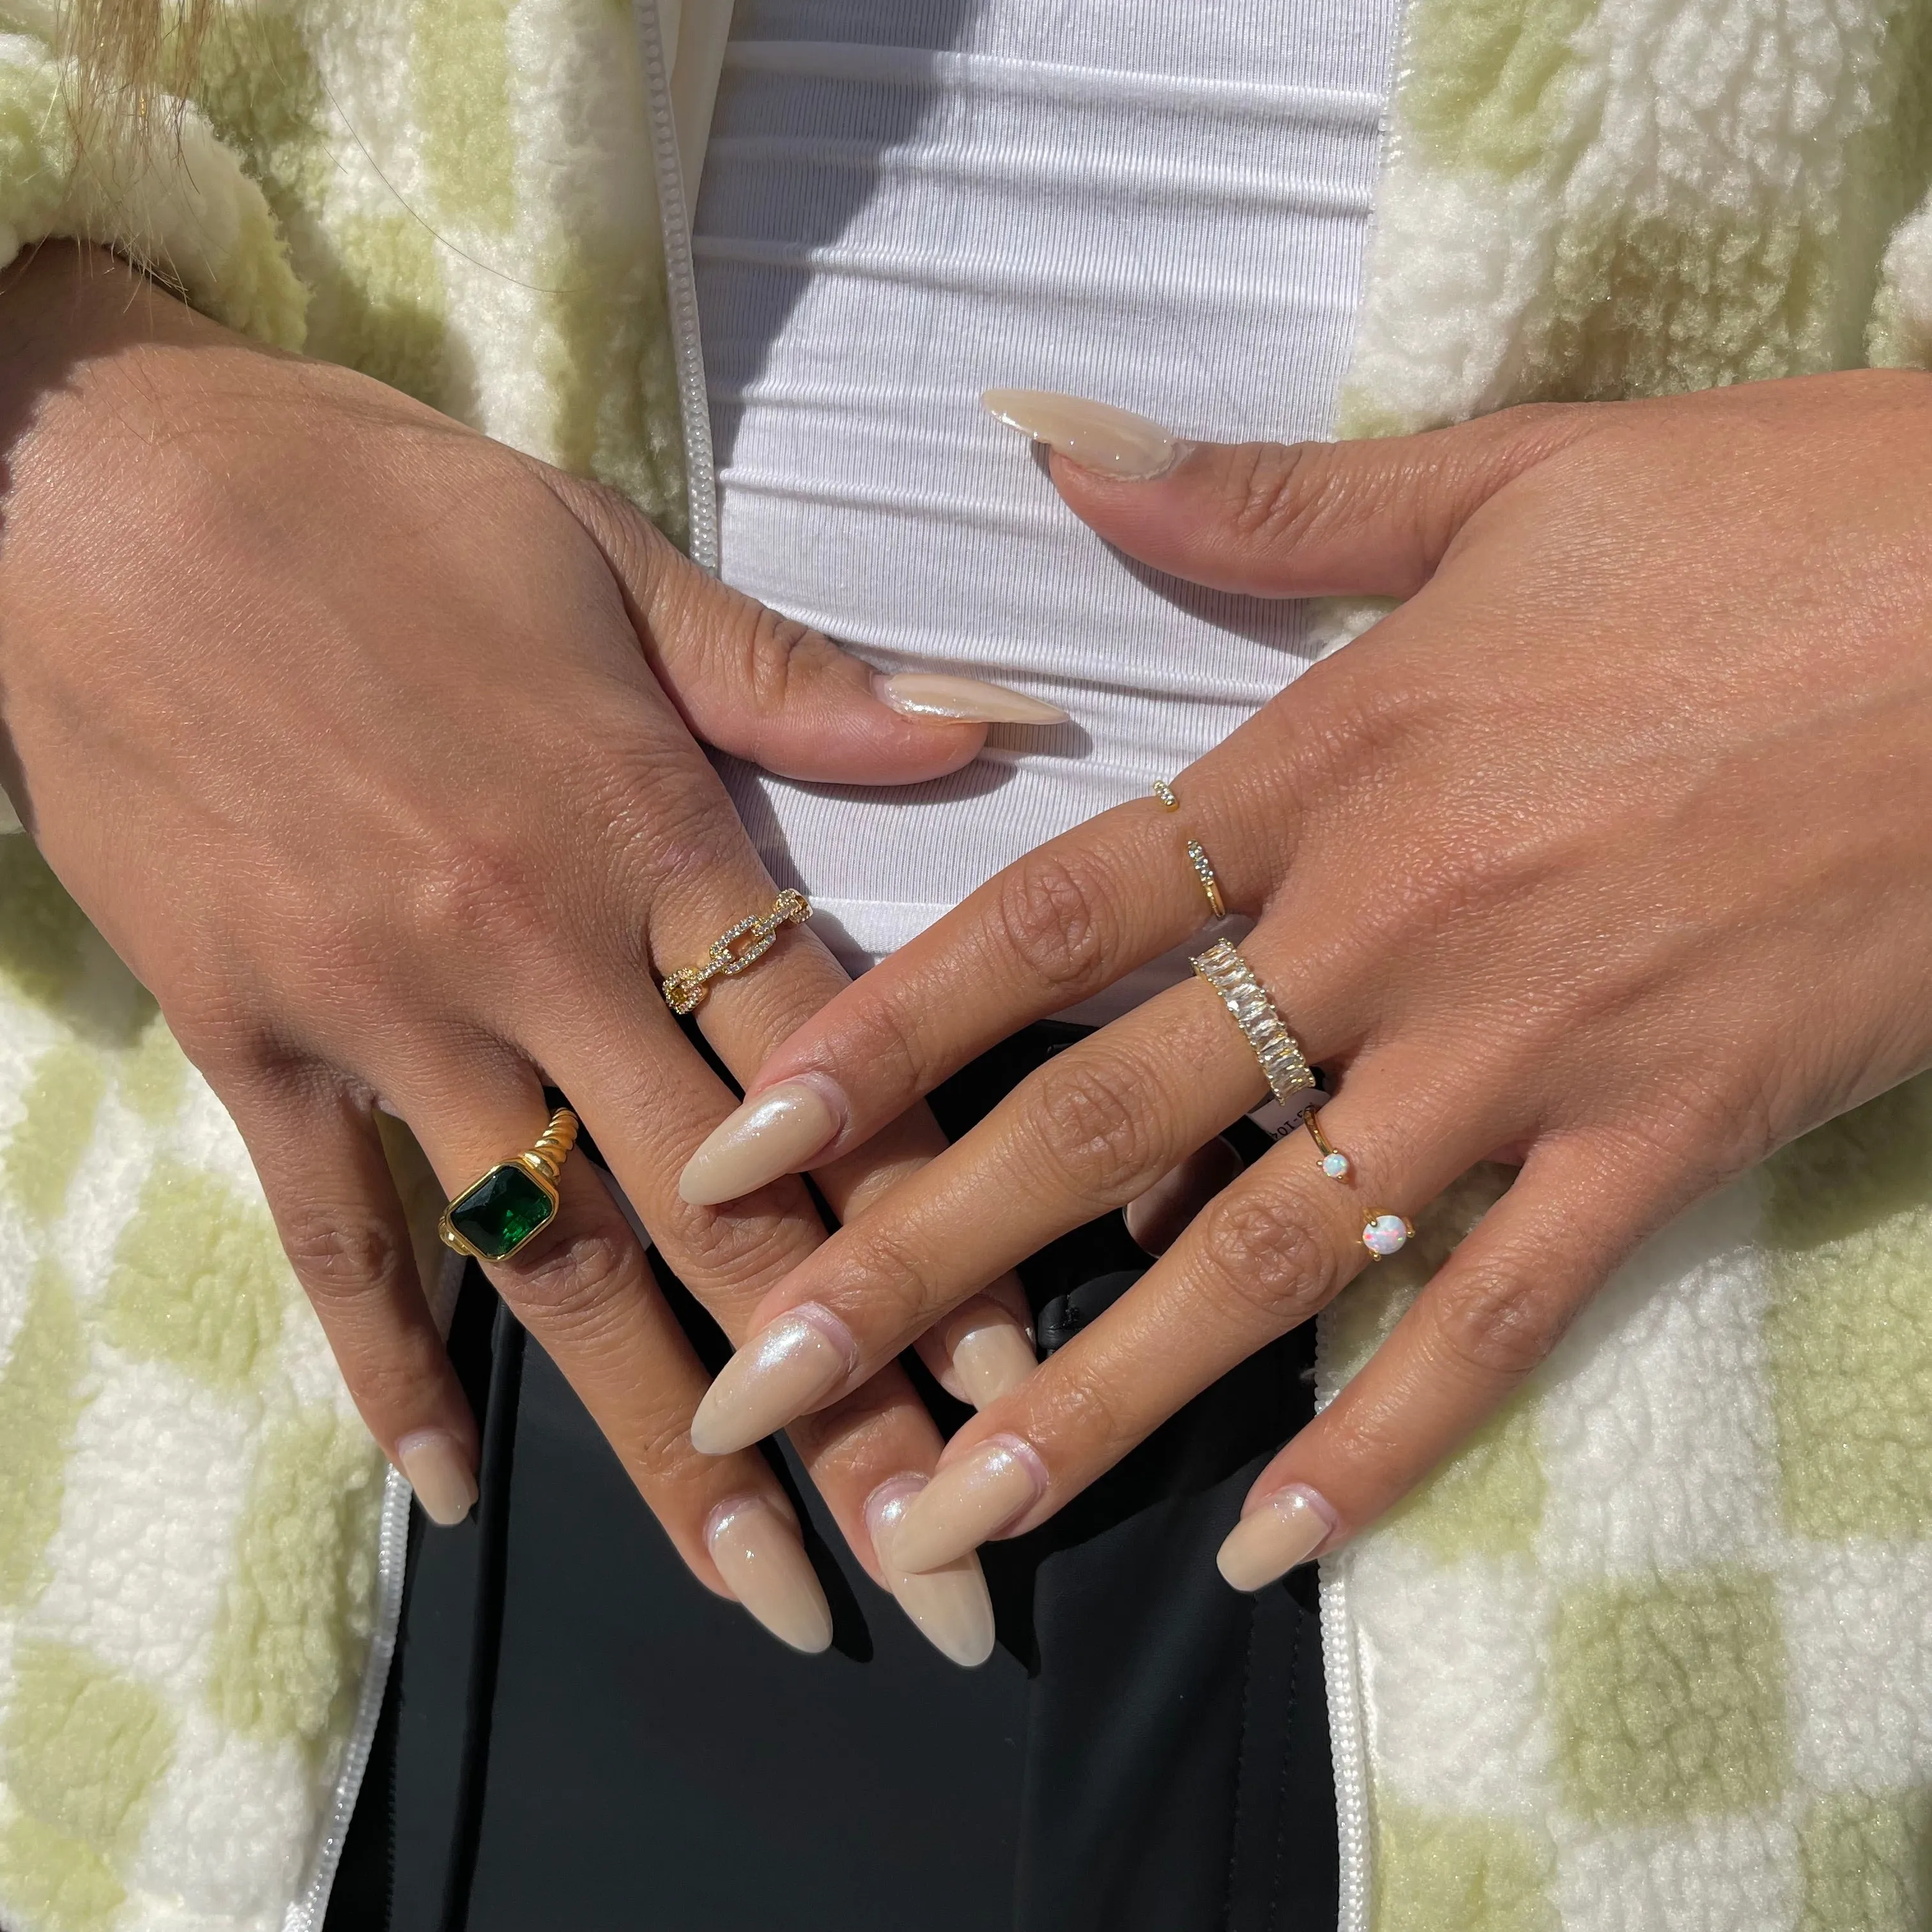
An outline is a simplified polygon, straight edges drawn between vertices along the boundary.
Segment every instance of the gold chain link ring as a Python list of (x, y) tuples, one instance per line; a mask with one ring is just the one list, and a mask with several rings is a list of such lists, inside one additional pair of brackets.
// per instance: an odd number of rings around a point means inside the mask
[(666, 976), (662, 982), (664, 997), (673, 1012), (682, 1016), (694, 1011), (708, 996), (712, 980), (740, 975), (770, 950), (782, 928), (803, 922), (812, 916), (812, 909), (806, 896), (789, 887), (780, 892), (770, 911), (742, 920), (716, 940), (702, 962)]

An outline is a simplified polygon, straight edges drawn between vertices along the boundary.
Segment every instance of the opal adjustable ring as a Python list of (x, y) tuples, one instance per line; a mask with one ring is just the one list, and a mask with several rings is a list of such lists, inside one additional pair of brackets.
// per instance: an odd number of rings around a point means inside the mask
[[(1386, 1211), (1370, 1210), (1366, 1213), (1361, 1240), (1372, 1257), (1380, 1258), (1398, 1252), (1414, 1234), (1413, 1226), (1402, 1216)], [(1334, 1148), (1321, 1130), (1316, 1111), (1311, 1108), (1302, 1120), (1318, 1151), (1322, 1172), (1330, 1178), (1346, 1183), (1353, 1175), (1352, 1157)]]
[(532, 1148), (512, 1161), (496, 1166), (448, 1203), (438, 1222), (438, 1234), (445, 1245), (470, 1258), (493, 1262), (509, 1259), (554, 1220), (559, 1206), (558, 1178), (579, 1133), (579, 1120), (569, 1108), (559, 1108)]
[(783, 926), (802, 923), (813, 915), (810, 902), (803, 894), (788, 887), (780, 892), (770, 911), (742, 919), (714, 941), (702, 962), (666, 976), (662, 982), (664, 996), (672, 1012), (681, 1016), (694, 1011), (708, 997), (713, 980), (741, 974), (770, 950)]
[(1213, 868), (1199, 842), (1191, 839), (1187, 842), (1187, 854), (1216, 920), (1226, 917), (1227, 910)]

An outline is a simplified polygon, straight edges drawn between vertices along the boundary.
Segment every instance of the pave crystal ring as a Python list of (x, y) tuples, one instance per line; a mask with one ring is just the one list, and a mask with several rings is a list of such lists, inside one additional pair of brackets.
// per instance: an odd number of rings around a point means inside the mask
[(1197, 841), (1189, 839), (1186, 848), (1188, 856), (1202, 887), (1214, 917), (1218, 920), (1226, 917), (1226, 908), (1213, 868), (1203, 848)]
[(1292, 1105), (1292, 1096), (1317, 1084), (1299, 1043), (1285, 1025), (1271, 1000), (1238, 949), (1224, 939), (1191, 960), (1194, 971), (1216, 992), (1254, 1052), (1275, 1100), (1286, 1107)]
[(782, 927), (804, 922), (812, 916), (812, 909), (806, 896), (789, 887), (780, 892), (770, 911), (742, 919), (715, 940), (702, 962), (666, 976), (662, 981), (663, 995), (673, 1012), (681, 1016), (694, 1011), (707, 998), (713, 980), (738, 976), (770, 951)]
[(579, 1130), (578, 1118), (568, 1108), (557, 1109), (532, 1148), (513, 1160), (494, 1167), (447, 1204), (438, 1223), (438, 1234), (446, 1246), (470, 1258), (491, 1262), (509, 1259), (554, 1219), (559, 1204), (558, 1180), (562, 1165), (575, 1144)]

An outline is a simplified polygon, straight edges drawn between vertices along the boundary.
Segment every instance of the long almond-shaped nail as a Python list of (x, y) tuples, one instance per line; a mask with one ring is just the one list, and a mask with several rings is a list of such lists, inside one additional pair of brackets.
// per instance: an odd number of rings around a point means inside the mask
[(993, 1648), (996, 1630), (990, 1598), (978, 1559), (970, 1553), (930, 1573), (910, 1574), (897, 1564), (888, 1550), (908, 1504), (919, 1493), (922, 1478), (908, 1477), (883, 1486), (867, 1502), (867, 1520), (888, 1587), (918, 1629), (950, 1660), (969, 1669), (986, 1662)]
[(428, 1517), (439, 1526), (453, 1526), (465, 1520), (478, 1499), (478, 1487), (470, 1460), (454, 1438), (440, 1429), (415, 1432), (400, 1438), (396, 1444), (396, 1460)]
[(880, 701), (904, 715), (970, 722), (1045, 724), (1066, 722), (1070, 714), (1060, 707), (991, 682), (942, 673), (874, 674), (872, 688)]
[(1251, 1509), (1224, 1540), (1217, 1555), (1217, 1565), (1225, 1580), (1237, 1590), (1257, 1592), (1312, 1556), (1334, 1532), (1337, 1520), (1333, 1510), (1316, 1492), (1303, 1485), (1292, 1485), (1276, 1491)]
[(1036, 442), (1044, 442), (1078, 465), (1124, 480), (1148, 480), (1172, 469), (1186, 447), (1156, 422), (1128, 410), (1090, 400), (1047, 391), (994, 388), (983, 392), (982, 404), (997, 418)]
[(1002, 1310), (989, 1315), (985, 1321), (949, 1338), (953, 1374), (974, 1408), (983, 1409), (1017, 1388), (1039, 1365), (1035, 1346), (1017, 1319)]
[(712, 1382), (693, 1417), (690, 1440), (700, 1454), (726, 1454), (761, 1440), (819, 1402), (847, 1379), (857, 1364), (858, 1350), (849, 1330), (838, 1318), (818, 1304), (806, 1304), (787, 1312), (738, 1350)]
[(1046, 1490), (1047, 1474), (1036, 1450), (1015, 1435), (994, 1436), (937, 1472), (920, 1494), (909, 1502), (890, 1532), (890, 1560), (903, 1570), (920, 1574), (956, 1561), (1030, 1508)]
[(706, 1526), (706, 1544), (722, 1576), (740, 1604), (772, 1634), (797, 1651), (814, 1654), (828, 1648), (832, 1634), (832, 1617), (824, 1594), (794, 1526), (763, 1498), (742, 1498), (718, 1506)]
[(712, 1205), (740, 1198), (779, 1176), (797, 1171), (838, 1137), (847, 1116), (842, 1096), (824, 1076), (789, 1080), (750, 1097), (713, 1131), (689, 1159), (680, 1174), (677, 1188), (682, 1199), (695, 1205)]

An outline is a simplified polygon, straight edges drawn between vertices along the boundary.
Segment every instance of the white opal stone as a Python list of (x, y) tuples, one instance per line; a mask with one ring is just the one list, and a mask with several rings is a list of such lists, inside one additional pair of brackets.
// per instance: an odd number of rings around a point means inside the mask
[(1351, 1171), (1351, 1163), (1348, 1156), (1337, 1150), (1324, 1156), (1322, 1163), (1323, 1172), (1330, 1178), (1340, 1180), (1346, 1179)]
[(1402, 1217), (1392, 1214), (1383, 1214), (1371, 1218), (1364, 1229), (1362, 1238), (1364, 1246), (1378, 1257), (1391, 1256), (1404, 1246), (1408, 1237), (1408, 1228)]

